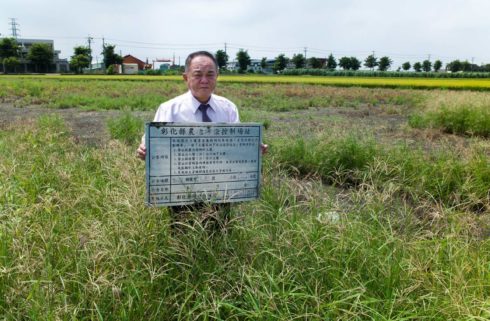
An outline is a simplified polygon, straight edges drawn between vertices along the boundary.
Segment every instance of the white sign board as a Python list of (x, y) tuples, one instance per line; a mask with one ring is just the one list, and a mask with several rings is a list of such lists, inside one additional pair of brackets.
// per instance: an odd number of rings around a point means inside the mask
[(220, 203), (253, 200), (259, 197), (261, 165), (261, 155), (260, 146), (262, 139), (262, 125), (255, 123), (166, 123), (152, 122), (147, 124), (145, 129), (147, 150), (146, 163), (146, 182), (147, 188), (146, 201), (149, 206), (165, 206), (184, 205), (202, 202)]

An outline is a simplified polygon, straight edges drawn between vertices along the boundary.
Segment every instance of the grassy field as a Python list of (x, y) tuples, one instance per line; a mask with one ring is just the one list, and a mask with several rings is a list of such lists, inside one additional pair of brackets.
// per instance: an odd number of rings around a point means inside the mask
[[(0, 78), (0, 109), (13, 105), (27, 112), (33, 108), (40, 116), (22, 120), (4, 118), (0, 122), (0, 319), (11, 320), (486, 320), (490, 318), (490, 166), (489, 118), (490, 92), (315, 86), (306, 84), (219, 83), (219, 93), (237, 102), (242, 120), (263, 122), (270, 152), (264, 159), (261, 199), (232, 207), (232, 219), (225, 233), (211, 234), (200, 222), (198, 213), (178, 232), (171, 232), (167, 210), (144, 207), (144, 164), (133, 156), (144, 121), (149, 119), (159, 103), (185, 90), (181, 82)], [(72, 114), (96, 109), (97, 115), (121, 109), (125, 111), (107, 121), (109, 136), (102, 145), (83, 145), (74, 135), (70, 124), (60, 116), (59, 109), (73, 108)]]

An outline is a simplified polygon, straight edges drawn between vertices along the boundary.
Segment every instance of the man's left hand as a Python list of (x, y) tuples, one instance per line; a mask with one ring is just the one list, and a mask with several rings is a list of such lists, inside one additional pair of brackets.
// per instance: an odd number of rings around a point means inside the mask
[(268, 147), (270, 147), (266, 144), (261, 144), (261, 151), (262, 155), (267, 154), (268, 152)]

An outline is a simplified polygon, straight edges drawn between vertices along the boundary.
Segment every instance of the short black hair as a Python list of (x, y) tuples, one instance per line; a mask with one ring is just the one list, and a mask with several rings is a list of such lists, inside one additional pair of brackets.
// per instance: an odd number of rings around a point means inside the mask
[(197, 51), (188, 55), (188, 56), (185, 61), (185, 72), (188, 72), (191, 62), (194, 58), (200, 56), (204, 56), (210, 58), (213, 62), (217, 72), (218, 70), (218, 64), (216, 59), (214, 56), (214, 55), (207, 51)]

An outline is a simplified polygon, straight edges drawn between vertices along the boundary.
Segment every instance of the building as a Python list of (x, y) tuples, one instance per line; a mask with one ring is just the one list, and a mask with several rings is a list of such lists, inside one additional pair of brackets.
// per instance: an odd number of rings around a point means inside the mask
[(61, 73), (69, 71), (69, 64), (67, 59), (60, 59), (58, 55), (62, 52), (54, 49), (54, 41), (46, 39), (29, 39), (17, 38), (16, 40), (20, 47), (20, 66), (18, 69), (18, 71), (26, 73), (33, 72), (38, 72), (37, 68), (38, 67), (28, 61), (27, 58), (30, 48), (35, 44), (47, 44), (53, 51), (53, 60), (51, 65), (46, 67), (43, 71), (48, 72), (52, 72)]
[(251, 59), (251, 62), (249, 66), (248, 67), (247, 71), (260, 72), (262, 72), (261, 61), (261, 59)]
[(150, 64), (146, 63), (139, 59), (131, 55), (127, 55), (123, 57), (123, 63), (122, 61), (123, 66), (126, 64), (132, 66), (135, 64), (137, 65), (138, 72), (139, 71), (149, 69), (153, 68), (152, 67)]
[[(264, 73), (272, 73), (273, 71), (273, 66), (275, 62), (275, 59), (266, 59), (265, 66), (265, 68), (262, 68), (262, 59), (251, 59), (251, 62), (247, 69), (247, 72)], [(231, 62), (227, 62), (226, 69), (229, 71), (237, 71), (239, 70), (239, 66), (238, 61), (229, 61)]]

